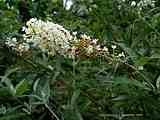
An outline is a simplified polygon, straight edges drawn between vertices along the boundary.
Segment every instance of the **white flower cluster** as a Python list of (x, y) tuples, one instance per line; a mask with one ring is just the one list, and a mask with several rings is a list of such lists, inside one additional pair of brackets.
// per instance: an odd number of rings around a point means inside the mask
[(85, 35), (87, 34), (82, 34), (84, 35), (81, 35), (79, 39), (76, 39), (76, 41), (74, 41), (72, 45), (73, 47), (71, 48), (72, 54), (74, 54), (76, 56), (88, 57), (92, 57), (105, 54), (109, 54), (108, 48), (104, 46), (103, 48), (98, 42), (99, 41), (98, 39), (94, 39), (89, 36)]
[[(14, 38), (9, 39), (6, 41), (6, 45), (7, 45), (17, 52), (21, 54), (19, 55), (23, 55), (24, 52), (28, 52), (29, 51), (33, 48), (38, 48), (44, 52), (48, 53), (48, 54), (53, 56), (57, 54), (64, 55), (62, 56), (71, 58), (80, 57), (93, 57), (106, 54), (108, 55), (110, 54), (108, 48), (104, 46), (103, 48), (101, 45), (97, 42), (99, 42), (98, 39), (94, 39), (84, 34), (79, 37), (77, 37), (77, 33), (75, 32), (72, 33), (61, 26), (57, 24), (47, 21), (37, 20), (36, 18), (32, 18), (26, 23), (27, 27), (23, 27), (22, 29), (25, 33), (23, 36), (23, 40), (19, 41), (14, 37)], [(123, 55), (119, 55), (119, 57), (124, 57), (124, 53)], [(113, 49), (116, 49), (116, 46), (113, 46)]]
[(14, 37), (10, 39), (10, 38), (7, 39), (5, 43), (6, 45), (10, 47), (21, 55), (23, 54), (21, 53), (28, 52), (30, 48), (30, 45), (29, 44), (24, 42), (20, 43), (17, 39), (18, 38)]
[[(132, 0), (130, 3), (131, 6), (133, 7), (137, 7), (140, 11), (145, 7), (149, 6), (154, 7), (155, 5), (155, 0), (144, 0), (136, 1)], [(121, 1), (118, 0), (119, 3), (122, 4), (126, 2), (128, 1), (126, 0), (119, 0)], [(118, 7), (120, 10), (122, 6), (120, 5)]]
[(70, 42), (74, 39), (73, 37), (68, 30), (65, 29), (61, 26), (48, 21), (45, 22), (41, 20), (38, 20), (34, 18), (33, 18), (26, 23), (26, 24), (28, 28), (25, 29), (25, 32), (24, 39), (27, 43), (31, 43), (35, 46), (39, 47), (42, 51), (47, 52), (49, 53), (47, 54), (56, 55), (54, 54), (58, 53), (62, 55), (65, 55), (68, 50), (69, 48), (70, 50)]
[(16, 38), (8, 39), (6, 42), (7, 45), (11, 47), (15, 50), (20, 53), (25, 52), (31, 48), (32, 47), (36, 47), (40, 48), (43, 52), (47, 52), (49, 54), (54, 55), (58, 53), (62, 55), (65, 55), (68, 50), (69, 48), (70, 50), (70, 42), (74, 39), (70, 32), (65, 29), (61, 26), (48, 21), (45, 22), (41, 20), (37, 20), (36, 18), (31, 18), (26, 24), (27, 27), (23, 27), (22, 29), (25, 33), (23, 36), (23, 41), (19, 42), (18, 42)]
[(149, 5), (153, 7), (155, 6), (155, 0), (142, 0), (138, 2), (137, 5), (139, 7), (145, 7)]

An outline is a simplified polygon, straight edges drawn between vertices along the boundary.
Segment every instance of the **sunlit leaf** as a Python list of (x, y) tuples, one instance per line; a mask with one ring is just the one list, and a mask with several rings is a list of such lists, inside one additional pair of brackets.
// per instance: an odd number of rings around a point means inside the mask
[(29, 90), (29, 84), (27, 80), (21, 80), (23, 81), (19, 81), (21, 82), (17, 84), (15, 90), (16, 88), (16, 95), (22, 95)]

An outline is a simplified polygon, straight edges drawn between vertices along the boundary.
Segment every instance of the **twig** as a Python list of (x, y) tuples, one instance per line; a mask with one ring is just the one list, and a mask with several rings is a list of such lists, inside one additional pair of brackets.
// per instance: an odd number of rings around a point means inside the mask
[(60, 120), (58, 117), (51, 109), (48, 105), (49, 104), (45, 104), (45, 106), (49, 111), (56, 119), (56, 120)]

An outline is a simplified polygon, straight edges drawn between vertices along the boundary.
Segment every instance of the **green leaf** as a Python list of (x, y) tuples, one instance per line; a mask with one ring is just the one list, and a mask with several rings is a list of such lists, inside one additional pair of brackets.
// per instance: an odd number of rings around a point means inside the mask
[(156, 86), (159, 90), (160, 86), (160, 74), (159, 77), (158, 77), (156, 82)]
[(128, 100), (130, 98), (128, 96), (124, 95), (120, 95), (118, 96), (113, 98), (112, 100), (115, 101), (121, 101)]
[(7, 110), (5, 106), (2, 104), (0, 107), (0, 115), (3, 114), (5, 114)]
[(29, 84), (27, 80), (22, 80), (21, 82), (16, 85), (16, 95), (23, 95), (27, 90), (28, 92), (29, 86)]
[(2, 87), (4, 88), (0, 88), (0, 97), (11, 96), (12, 96), (12, 94), (9, 88), (10, 87)]
[(5, 81), (8, 77), (9, 75), (19, 70), (21, 68), (17, 67), (12, 69), (7, 70), (4, 76), (1, 76), (1, 81), (4, 82), (5, 82)]
[(76, 102), (80, 94), (80, 90), (78, 90), (74, 91), (74, 92), (71, 99), (71, 108), (74, 108), (76, 104)]
[[(10, 79), (6, 77), (5, 77), (4, 81), (5, 80), (4, 82), (7, 87), (6, 88), (10, 91), (8, 92), (12, 95), (15, 95), (15, 91), (16, 92), (14, 87)], [(2, 77), (2, 79), (3, 79), (3, 78)]]
[(13, 113), (11, 114), (9, 114), (5, 116), (2, 116), (1, 115), (0, 120), (15, 120), (22, 119), (27, 116), (26, 115), (25, 113), (15, 113), (17, 114)]
[(154, 54), (150, 57), (153, 59), (160, 59), (160, 54), (154, 53), (156, 54)]
[(113, 83), (114, 86), (121, 85), (130, 85), (135, 86), (140, 88), (149, 90), (151, 88), (149, 88), (139, 81), (135, 80), (130, 80), (126, 78), (116, 78), (115, 82), (114, 80)]
[(134, 59), (138, 56), (137, 55), (134, 50), (130, 48), (126, 45), (123, 43), (117, 43), (129, 56), (130, 57), (133, 59)]
[(50, 96), (50, 90), (49, 81), (46, 81), (45, 85), (41, 88), (41, 96), (44, 102), (47, 102)]
[(37, 79), (34, 84), (33, 87), (33, 91), (36, 92), (38, 88), (38, 85), (40, 81), (40, 79)]
[(136, 62), (136, 64), (143, 66), (144, 65), (148, 63), (151, 59), (150, 57), (140, 57)]

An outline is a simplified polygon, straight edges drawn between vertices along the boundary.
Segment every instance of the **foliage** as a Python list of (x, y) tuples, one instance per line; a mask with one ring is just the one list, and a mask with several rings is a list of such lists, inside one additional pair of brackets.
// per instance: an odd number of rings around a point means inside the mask
[(54, 56), (51, 56), (38, 49), (35, 49), (31, 52), (21, 55), (21, 56), (4, 44), (7, 38), (14, 37), (22, 38), (22, 34), (18, 33), (20, 28), (24, 25), (19, 15), (18, 4), (19, 1), (13, 0), (0, 0), (0, 86), (0, 120), (42, 120), (46, 119), (53, 120), (85, 120), (89, 119), (96, 120), (159, 120), (160, 118), (159, 112), (160, 104), (160, 45), (160, 27), (159, 29), (160, 22), (160, 9), (159, 2), (155, 1), (154, 6), (149, 4), (140, 8), (137, 4), (142, 0), (135, 0), (136, 5), (130, 0), (73, 0), (73, 4), (69, 10), (66, 10), (62, 0), (28, 0), (28, 7), (32, 17), (36, 17), (43, 20), (49, 20), (55, 23), (62, 25), (70, 31), (78, 31), (77, 35), (85, 33), (90, 36), (95, 38), (99, 38), (102, 45), (108, 47), (111, 53), (113, 53), (112, 48), (113, 43), (118, 47), (114, 49), (118, 52), (124, 51), (127, 61), (123, 61), (122, 59), (103, 57), (99, 56), (94, 58), (80, 58), (70, 59), (58, 54)]

